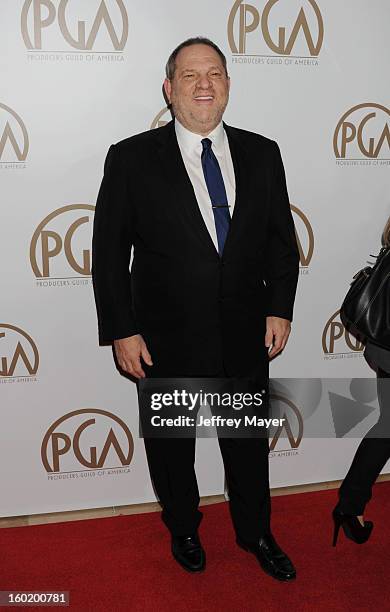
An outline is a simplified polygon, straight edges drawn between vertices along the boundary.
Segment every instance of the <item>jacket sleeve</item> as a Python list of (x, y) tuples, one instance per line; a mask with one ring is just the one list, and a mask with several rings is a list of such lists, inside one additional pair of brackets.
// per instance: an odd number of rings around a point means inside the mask
[(267, 316), (275, 316), (284, 318), (292, 321), (293, 315), (293, 308), (299, 272), (299, 255), (294, 224), (290, 207), (283, 164), (278, 145), (274, 143), (274, 155), (273, 172), (271, 183), (270, 224), (269, 222), (264, 278), (267, 289)]
[(100, 342), (105, 343), (139, 333), (132, 308), (131, 280), (129, 267), (133, 242), (134, 221), (132, 209), (127, 187), (128, 177), (120, 151), (117, 145), (111, 145), (106, 158), (104, 169), (104, 175), (98, 195), (95, 214), (92, 245), (92, 275), (97, 312)]

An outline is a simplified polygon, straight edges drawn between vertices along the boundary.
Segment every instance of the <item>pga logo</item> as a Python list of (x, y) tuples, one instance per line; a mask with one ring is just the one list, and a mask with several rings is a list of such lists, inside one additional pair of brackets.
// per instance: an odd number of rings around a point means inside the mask
[[(21, 14), (21, 32), (27, 50), (49, 50), (58, 51), (58, 38), (70, 48), (82, 51), (118, 52), (124, 49), (128, 36), (128, 17), (123, 0), (25, 0)], [(102, 37), (97, 45), (98, 34), (101, 33)]]

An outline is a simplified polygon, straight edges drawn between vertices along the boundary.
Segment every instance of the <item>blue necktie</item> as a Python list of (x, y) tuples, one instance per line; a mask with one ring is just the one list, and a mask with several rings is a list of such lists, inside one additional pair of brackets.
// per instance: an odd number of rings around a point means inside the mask
[(212, 141), (206, 138), (201, 141), (203, 149), (201, 156), (202, 167), (211, 202), (214, 215), (218, 244), (218, 250), (220, 257), (222, 255), (231, 220), (226, 192), (220, 167), (217, 159), (212, 150)]

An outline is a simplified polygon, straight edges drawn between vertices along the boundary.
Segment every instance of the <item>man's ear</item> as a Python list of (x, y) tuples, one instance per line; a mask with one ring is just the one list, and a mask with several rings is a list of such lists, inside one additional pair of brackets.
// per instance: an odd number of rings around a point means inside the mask
[(172, 87), (171, 82), (170, 80), (166, 78), (163, 85), (164, 87), (165, 94), (167, 98), (169, 103), (171, 103), (171, 93)]

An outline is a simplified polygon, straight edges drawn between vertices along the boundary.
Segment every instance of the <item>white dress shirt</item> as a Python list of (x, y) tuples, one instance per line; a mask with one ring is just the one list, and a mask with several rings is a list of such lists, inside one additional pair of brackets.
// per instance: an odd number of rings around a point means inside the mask
[[(175, 118), (175, 126), (176, 136), (184, 163), (186, 169), (192, 184), (202, 217), (212, 239), (216, 249), (218, 252), (218, 243), (213, 210), (209, 194), (205, 180), (201, 161), (202, 147), (201, 141), (206, 137), (192, 132), (187, 129)], [(235, 202), (235, 180), (234, 169), (227, 136), (225, 131), (222, 122), (207, 136), (212, 142), (212, 150), (218, 161), (221, 171), (225, 187), (229, 208), (230, 215), (232, 216)]]

